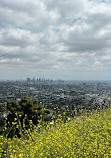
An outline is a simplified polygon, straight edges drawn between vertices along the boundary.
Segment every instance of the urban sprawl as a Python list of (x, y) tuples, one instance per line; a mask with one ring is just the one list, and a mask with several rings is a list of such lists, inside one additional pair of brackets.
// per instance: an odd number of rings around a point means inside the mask
[(91, 109), (95, 109), (99, 107), (101, 108), (107, 107), (108, 103), (109, 105), (111, 101), (111, 82), (109, 81), (63, 81), (59, 80), (55, 81), (43, 78), (39, 78), (35, 79), (27, 78), (27, 80), (25, 81), (0, 81), (0, 104), (4, 104), (5, 105), (7, 104), (7, 100), (15, 100), (19, 101), (23, 95), (31, 98), (32, 99), (38, 99), (38, 102), (42, 102), (44, 108), (51, 110), (54, 110), (57, 106), (59, 110), (64, 110), (67, 106), (69, 111), (75, 111), (73, 110), (80, 111), (86, 109), (90, 110)]

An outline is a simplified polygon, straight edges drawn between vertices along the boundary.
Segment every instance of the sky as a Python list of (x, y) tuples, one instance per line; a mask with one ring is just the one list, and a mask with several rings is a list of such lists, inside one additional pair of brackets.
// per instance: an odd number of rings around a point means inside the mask
[(0, 0), (0, 55), (5, 54), (4, 56), (0, 57), (0, 80), (13, 80), (25, 79), (28, 77), (36, 77), (34, 78), (43, 77), (52, 79), (73, 80), (111, 80), (111, 0)]

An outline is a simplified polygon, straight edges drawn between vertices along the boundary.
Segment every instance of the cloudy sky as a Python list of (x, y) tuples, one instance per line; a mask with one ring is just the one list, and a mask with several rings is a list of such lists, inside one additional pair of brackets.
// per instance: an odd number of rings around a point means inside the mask
[(76, 80), (105, 80), (111, 79), (111, 0), (0, 0), (0, 55), (5, 54), (7, 55), (0, 57), (0, 80), (15, 79), (24, 79), (35, 76), (35, 78), (39, 77), (43, 77), (53, 79)]

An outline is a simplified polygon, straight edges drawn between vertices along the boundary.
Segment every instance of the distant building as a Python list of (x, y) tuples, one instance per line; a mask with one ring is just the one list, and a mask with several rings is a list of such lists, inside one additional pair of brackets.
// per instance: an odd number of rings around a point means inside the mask
[(38, 81), (41, 82), (41, 78), (39, 78)]
[(27, 78), (27, 82), (31, 82), (31, 78)]
[(33, 76), (32, 82), (35, 83), (35, 78)]

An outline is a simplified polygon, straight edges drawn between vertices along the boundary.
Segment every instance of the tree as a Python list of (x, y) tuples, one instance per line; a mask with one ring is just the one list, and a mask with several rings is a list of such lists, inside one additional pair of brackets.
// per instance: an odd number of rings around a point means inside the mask
[[(32, 100), (28, 97), (24, 96), (25, 97), (22, 97), (20, 101), (11, 100), (7, 101), (7, 110), (9, 111), (9, 115), (7, 117), (7, 128), (9, 132), (9, 137), (11, 137), (15, 134), (18, 134), (16, 135), (20, 136), (19, 134), (19, 130), (17, 129), (13, 130), (12, 125), (14, 127), (13, 123), (15, 119), (17, 122), (21, 123), (21, 127), (23, 127), (25, 123), (25, 128), (29, 128), (30, 126), (30, 120), (32, 120), (32, 123), (36, 125), (37, 125), (40, 118), (40, 117), (43, 113), (42, 103), (38, 103), (38, 102), (37, 98), (36, 100)], [(11, 128), (12, 130), (10, 130)]]
[[(6, 113), (6, 109), (5, 105), (1, 104), (0, 105), (0, 128), (4, 125), (4, 115), (3, 117), (4, 113), (5, 111)], [(2, 130), (0, 130), (0, 131), (1, 131)]]

